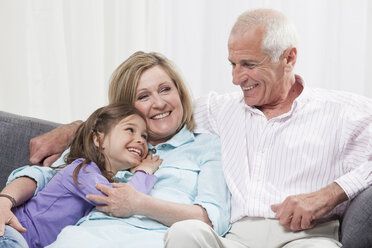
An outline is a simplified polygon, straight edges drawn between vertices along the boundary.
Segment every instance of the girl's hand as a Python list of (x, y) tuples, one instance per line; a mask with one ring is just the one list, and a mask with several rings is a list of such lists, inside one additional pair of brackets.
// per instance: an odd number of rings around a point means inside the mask
[(25, 232), (27, 231), (20, 223), (17, 218), (13, 213), (11, 210), (11, 203), (8, 199), (4, 198), (0, 198), (0, 237), (4, 235), (5, 229), (5, 225), (9, 225), (13, 227), (15, 229), (20, 232)]
[(158, 157), (160, 156), (152, 156), (152, 154), (148, 154), (145, 159), (143, 159), (142, 163), (139, 165), (135, 167), (131, 168), (130, 172), (131, 171), (133, 173), (138, 170), (142, 170), (149, 174), (154, 174), (154, 173), (159, 167), (163, 160)]

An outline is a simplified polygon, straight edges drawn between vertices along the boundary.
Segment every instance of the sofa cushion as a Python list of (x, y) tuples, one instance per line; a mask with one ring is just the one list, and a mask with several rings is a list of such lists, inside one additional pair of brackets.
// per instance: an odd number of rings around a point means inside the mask
[(34, 137), (51, 130), (55, 128), (60, 124), (34, 118), (22, 116), (0, 111), (0, 167), (1, 171), (0, 176), (0, 186), (2, 189), (6, 182), (8, 176), (13, 169), (25, 165), (29, 163), (29, 140)]

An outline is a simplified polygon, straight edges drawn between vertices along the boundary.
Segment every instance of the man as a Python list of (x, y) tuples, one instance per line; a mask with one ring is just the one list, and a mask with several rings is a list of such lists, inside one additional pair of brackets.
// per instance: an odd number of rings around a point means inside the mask
[(268, 9), (259, 9), (243, 13), (238, 19), (233, 27), (228, 41), (229, 57), (232, 67), (233, 83), (241, 87), (243, 94), (218, 95), (213, 93), (197, 102), (194, 116), (197, 123), (196, 131), (215, 133), (221, 136), (223, 162), (225, 177), (232, 195), (231, 216), (232, 227), (224, 238), (219, 237), (210, 227), (196, 220), (188, 220), (174, 224), (169, 230), (165, 238), (165, 247), (340, 247), (338, 240), (339, 223), (337, 217), (345, 210), (345, 204), (340, 204), (355, 196), (370, 185), (372, 181), (372, 100), (347, 93), (307, 88), (300, 76), (293, 74), (297, 56), (297, 35), (292, 25), (282, 13)]

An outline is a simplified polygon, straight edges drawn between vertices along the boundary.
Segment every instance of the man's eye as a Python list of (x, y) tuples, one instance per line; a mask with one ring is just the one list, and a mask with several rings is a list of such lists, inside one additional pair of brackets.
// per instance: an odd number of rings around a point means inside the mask
[(231, 62), (231, 66), (234, 68), (236, 65), (236, 64)]
[(243, 67), (250, 68), (251, 69), (256, 67), (258, 65), (254, 64), (247, 63), (243, 64)]

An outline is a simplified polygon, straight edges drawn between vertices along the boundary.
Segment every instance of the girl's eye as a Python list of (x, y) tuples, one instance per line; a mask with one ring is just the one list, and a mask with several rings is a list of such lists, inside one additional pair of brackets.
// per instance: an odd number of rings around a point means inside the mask
[(128, 131), (132, 133), (134, 132), (133, 128), (127, 128), (126, 131)]
[(146, 140), (147, 140), (147, 134), (144, 134), (140, 136)]

